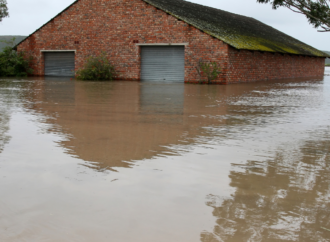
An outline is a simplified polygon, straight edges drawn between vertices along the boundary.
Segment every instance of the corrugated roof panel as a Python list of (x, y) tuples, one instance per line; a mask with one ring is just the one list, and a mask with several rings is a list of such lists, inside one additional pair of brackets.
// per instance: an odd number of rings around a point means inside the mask
[(267, 25), (253, 18), (248, 17), (201, 5), (181, 0), (143, 0), (146, 2), (168, 13), (205, 32), (213, 36), (238, 49), (242, 49), (284, 53), (313, 56), (326, 57), (326, 54), (302, 42)]

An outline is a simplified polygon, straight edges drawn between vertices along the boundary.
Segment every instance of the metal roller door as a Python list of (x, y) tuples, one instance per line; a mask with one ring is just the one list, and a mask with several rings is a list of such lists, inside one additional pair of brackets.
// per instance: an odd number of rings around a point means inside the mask
[(141, 46), (141, 81), (167, 81), (184, 82), (184, 46)]
[(75, 64), (75, 53), (73, 52), (46, 52), (44, 53), (45, 63), (45, 75), (48, 76), (74, 76)]

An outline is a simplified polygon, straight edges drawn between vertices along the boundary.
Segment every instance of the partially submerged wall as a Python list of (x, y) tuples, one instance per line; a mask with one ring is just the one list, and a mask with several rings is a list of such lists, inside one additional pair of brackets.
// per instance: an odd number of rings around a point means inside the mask
[(242, 50), (238, 50), (231, 47), (229, 49), (229, 56), (228, 71), (226, 74), (226, 83), (245, 82), (288, 78), (307, 77), (315, 77), (324, 75), (324, 64), (325, 58), (283, 54), (276, 53)]
[(35, 75), (44, 75), (44, 58), (42, 50), (75, 50), (75, 66), (76, 70), (82, 67), (87, 57), (105, 52), (110, 60), (115, 66), (118, 73), (117, 79), (132, 80), (140, 80), (141, 65), (140, 44), (158, 44), (162, 43), (171, 44), (186, 43), (185, 48), (185, 82), (198, 82), (200, 78), (196, 69), (199, 60), (217, 62), (222, 68), (222, 73), (214, 82), (218, 84), (287, 78), (322, 76), (324, 69), (324, 58), (311, 57), (254, 51), (238, 50), (182, 21), (140, 0), (81, 0), (76, 2), (65, 11), (60, 14), (33, 34), (18, 46), (18, 51), (24, 51), (33, 57), (32, 67)]

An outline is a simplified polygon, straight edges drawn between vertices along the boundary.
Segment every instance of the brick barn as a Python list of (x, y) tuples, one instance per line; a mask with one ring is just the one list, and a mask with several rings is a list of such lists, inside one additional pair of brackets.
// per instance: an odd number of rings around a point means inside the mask
[(82, 67), (89, 56), (95, 56), (104, 52), (115, 66), (118, 73), (117, 79), (130, 80), (155, 80), (197, 82), (200, 78), (196, 68), (200, 60), (206, 62), (216, 62), (221, 66), (222, 72), (214, 83), (223, 84), (297, 77), (310, 77), (323, 76), (326, 54), (283, 33), (255, 19), (200, 5), (181, 0), (77, 0), (71, 5), (25, 39), (16, 46), (17, 51), (23, 51), (33, 57), (32, 67), (35, 71), (34, 75), (45, 76), (74, 76), (74, 71)]

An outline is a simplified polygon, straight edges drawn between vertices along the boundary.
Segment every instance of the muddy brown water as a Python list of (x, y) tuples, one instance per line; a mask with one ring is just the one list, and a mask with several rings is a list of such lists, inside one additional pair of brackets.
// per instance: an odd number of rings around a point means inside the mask
[(0, 242), (96, 242), (148, 242), (283, 241), (330, 241), (330, 75), (329, 67), (324, 78), (295, 79), (223, 86), (189, 85), (165, 83), (145, 83), (121, 81), (111, 82), (83, 82), (54, 78), (0, 79)]

